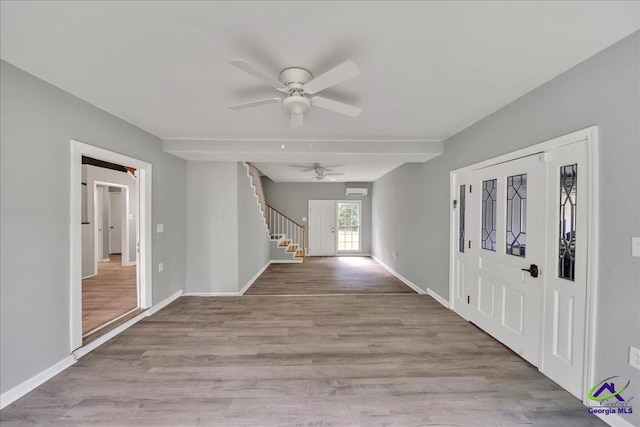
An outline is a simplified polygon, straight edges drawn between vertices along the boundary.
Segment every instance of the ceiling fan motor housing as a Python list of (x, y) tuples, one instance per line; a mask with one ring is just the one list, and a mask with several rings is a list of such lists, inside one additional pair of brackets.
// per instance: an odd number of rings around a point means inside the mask
[(291, 90), (302, 89), (305, 84), (310, 81), (313, 77), (309, 71), (305, 69), (296, 67), (292, 67), (284, 70), (280, 73), (279, 80)]

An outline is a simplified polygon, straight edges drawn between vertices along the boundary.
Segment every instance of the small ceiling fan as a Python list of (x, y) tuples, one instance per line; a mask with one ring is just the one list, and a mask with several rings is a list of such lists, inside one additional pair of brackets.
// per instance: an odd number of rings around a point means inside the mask
[[(336, 180), (333, 176), (343, 175), (343, 173), (334, 172), (334, 170), (328, 168), (330, 167), (324, 166), (324, 167), (317, 163), (315, 163), (311, 166), (291, 165), (291, 167), (302, 168), (300, 172), (309, 172), (313, 171), (316, 175), (311, 179), (316, 180), (330, 179), (331, 182)], [(333, 167), (339, 167), (337, 166), (330, 166)]]
[(316, 93), (360, 75), (360, 69), (351, 61), (347, 61), (335, 67), (315, 78), (308, 70), (297, 67), (286, 68), (280, 74), (277, 80), (242, 59), (235, 59), (229, 63), (266, 83), (287, 95), (283, 98), (270, 98), (229, 106), (231, 110), (236, 110), (274, 103), (281, 102), (290, 115), (291, 128), (302, 127), (304, 114), (312, 105), (352, 117), (357, 117), (363, 110), (357, 107), (319, 96), (307, 97)]

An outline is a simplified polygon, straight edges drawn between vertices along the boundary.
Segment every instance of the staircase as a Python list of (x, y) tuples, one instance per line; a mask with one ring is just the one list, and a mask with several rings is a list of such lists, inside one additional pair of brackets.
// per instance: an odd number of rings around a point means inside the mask
[(305, 238), (305, 227), (266, 203), (260, 172), (256, 167), (249, 163), (245, 162), (251, 182), (254, 188), (255, 192), (265, 223), (270, 240), (277, 242), (277, 247), (283, 250), (285, 254), (290, 254), (293, 260), (303, 262), (306, 255), (306, 251), (304, 246)]

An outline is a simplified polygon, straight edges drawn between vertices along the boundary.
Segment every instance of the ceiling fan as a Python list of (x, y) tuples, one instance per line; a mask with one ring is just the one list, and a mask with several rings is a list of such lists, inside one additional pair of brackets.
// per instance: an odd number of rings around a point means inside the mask
[(307, 97), (316, 93), (360, 75), (360, 69), (351, 61), (347, 61), (335, 67), (315, 78), (308, 70), (297, 67), (286, 68), (280, 74), (277, 80), (242, 59), (236, 59), (229, 62), (234, 66), (261, 80), (265, 83), (286, 94), (284, 98), (270, 98), (234, 105), (228, 108), (235, 110), (253, 107), (273, 103), (281, 102), (290, 115), (291, 128), (302, 127), (304, 114), (312, 105), (352, 117), (357, 117), (363, 110), (357, 107), (319, 96)]
[[(343, 175), (343, 173), (334, 172), (334, 170), (328, 168), (330, 167), (324, 166), (324, 167), (317, 163), (315, 163), (311, 166), (291, 165), (291, 167), (302, 168), (300, 172), (309, 172), (313, 171), (316, 175), (311, 179), (316, 180), (322, 180), (326, 178), (333, 181), (337, 180), (333, 176)], [(336, 166), (330, 166), (333, 167), (338, 167)]]

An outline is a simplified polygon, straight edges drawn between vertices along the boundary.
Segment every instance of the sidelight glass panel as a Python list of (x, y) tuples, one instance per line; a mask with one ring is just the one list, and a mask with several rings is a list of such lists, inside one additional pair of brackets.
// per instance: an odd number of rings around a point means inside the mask
[(465, 251), (465, 209), (466, 185), (460, 185), (459, 200), (460, 200), (459, 205), (459, 252), (464, 253)]
[(338, 202), (338, 251), (360, 251), (360, 202)]
[(562, 166), (560, 169), (560, 204), (559, 227), (559, 260), (558, 265), (559, 277), (572, 281), (575, 280), (576, 227), (577, 202), (577, 164)]
[(483, 181), (482, 202), (482, 248), (485, 249), (495, 251), (496, 249), (496, 217), (497, 211), (496, 207), (497, 193), (497, 179)]
[(511, 255), (524, 257), (526, 246), (526, 222), (527, 200), (527, 174), (524, 174), (507, 177), (507, 196), (506, 219), (506, 253)]

